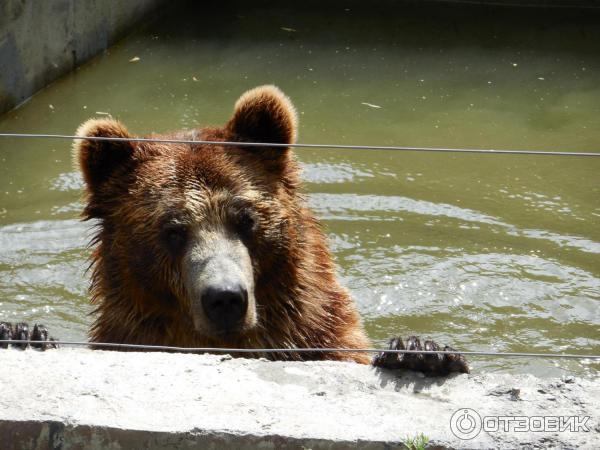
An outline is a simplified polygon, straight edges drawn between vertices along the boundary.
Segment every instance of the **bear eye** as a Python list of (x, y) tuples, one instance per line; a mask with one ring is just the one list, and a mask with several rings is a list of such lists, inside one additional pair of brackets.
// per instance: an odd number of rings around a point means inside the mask
[(181, 224), (170, 224), (165, 226), (163, 232), (163, 236), (164, 240), (169, 248), (174, 251), (179, 250), (184, 247), (187, 241), (187, 236), (188, 234), (186, 226)]
[(250, 237), (254, 232), (256, 228), (256, 222), (252, 214), (248, 211), (245, 210), (238, 213), (236, 219), (236, 229), (239, 234), (243, 237)]

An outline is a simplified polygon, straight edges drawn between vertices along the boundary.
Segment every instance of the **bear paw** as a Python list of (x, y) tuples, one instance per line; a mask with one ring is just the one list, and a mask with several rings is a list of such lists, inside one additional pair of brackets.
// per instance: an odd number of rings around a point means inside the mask
[[(27, 323), (17, 323), (13, 326), (10, 322), (0, 322), (0, 340), (14, 340), (12, 341), (24, 340), (39, 341), (35, 343), (31, 343), (31, 347), (34, 348), (44, 350), (58, 347), (58, 345), (54, 343), (54, 339), (49, 337), (47, 328), (43, 325), (39, 324), (35, 324), (31, 332)], [(30, 344), (28, 343), (13, 343), (12, 346), (17, 348), (24, 349), (28, 348)], [(4, 342), (0, 342), (0, 348), (7, 348), (10, 343)]]
[[(405, 369), (423, 372), (427, 376), (444, 376), (454, 372), (463, 373), (469, 373), (470, 371), (467, 360), (460, 353), (444, 354), (398, 353), (387, 353), (383, 352), (376, 355), (371, 364), (376, 367), (388, 369)], [(452, 347), (446, 346), (442, 349), (438, 344), (433, 341), (425, 341), (423, 346), (417, 336), (410, 336), (404, 344), (400, 337), (394, 338), (390, 340), (388, 349), (394, 350), (437, 351), (456, 351)]]

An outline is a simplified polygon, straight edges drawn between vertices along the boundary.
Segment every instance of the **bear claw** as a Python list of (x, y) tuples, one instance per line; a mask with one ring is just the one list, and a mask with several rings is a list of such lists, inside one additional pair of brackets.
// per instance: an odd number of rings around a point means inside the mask
[[(372, 362), (373, 366), (386, 369), (405, 369), (423, 372), (427, 376), (444, 376), (454, 372), (463, 373), (469, 373), (470, 371), (467, 360), (459, 353), (442, 354), (404, 353), (389, 353), (383, 352), (376, 355)], [(442, 349), (438, 344), (433, 341), (428, 340), (421, 344), (420, 339), (415, 336), (410, 336), (404, 343), (400, 337), (393, 338), (389, 342), (388, 349), (393, 350), (436, 351), (456, 351), (452, 347), (446, 346)]]
[[(13, 331), (12, 326), (10, 323), (6, 322), (0, 322), (0, 340), (12, 340), (13, 336)], [(8, 348), (8, 343), (0, 343), (0, 348)]]
[[(48, 329), (43, 324), (35, 324), (31, 332), (27, 323), (17, 323), (13, 326), (10, 322), (0, 322), (0, 340), (11, 340), (15, 341), (24, 340), (39, 341), (39, 343), (31, 343), (31, 348), (34, 348), (42, 350), (59, 347), (54, 343), (54, 339), (49, 337)], [(29, 347), (29, 343), (13, 343), (12, 346), (16, 348), (25, 349)], [(8, 348), (9, 343), (2, 342), (4, 343), (0, 343), (0, 348)]]

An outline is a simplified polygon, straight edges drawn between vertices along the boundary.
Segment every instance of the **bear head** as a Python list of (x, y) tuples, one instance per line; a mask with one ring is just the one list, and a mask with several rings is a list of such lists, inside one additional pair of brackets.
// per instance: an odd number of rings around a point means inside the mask
[[(100, 314), (111, 314), (111, 324), (102, 323), (107, 317), (100, 317), (94, 326), (98, 337), (100, 327), (117, 329), (116, 322), (144, 323), (176, 320), (181, 328), (186, 326), (199, 336), (221, 344), (235, 341), (259, 327), (269, 292), (281, 288), (277, 274), (294, 260), (290, 253), (298, 250), (293, 242), (303, 226), (298, 219), (303, 207), (298, 203), (299, 168), (288, 146), (295, 142), (297, 131), (296, 113), (289, 99), (275, 86), (262, 86), (246, 92), (235, 104), (233, 115), (226, 125), (151, 137), (166, 140), (218, 141), (213, 144), (136, 141), (121, 123), (112, 119), (91, 119), (80, 126), (77, 133), (82, 138), (74, 143), (75, 157), (85, 180), (85, 218), (97, 220), (96, 249), (93, 257), (94, 271), (91, 291)], [(245, 146), (244, 142), (287, 144), (280, 146)], [(240, 142), (235, 146), (218, 145), (224, 141)], [(164, 333), (175, 333), (172, 328), (166, 327)], [(123, 138), (108, 141), (101, 138)]]

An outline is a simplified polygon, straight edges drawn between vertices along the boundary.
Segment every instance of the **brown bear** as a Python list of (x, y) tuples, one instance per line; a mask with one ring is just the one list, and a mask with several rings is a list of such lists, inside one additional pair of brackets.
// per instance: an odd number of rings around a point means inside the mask
[[(85, 219), (97, 219), (91, 290), (96, 318), (89, 335), (92, 342), (160, 345), (181, 347), (258, 348), (331, 348), (362, 349), (370, 346), (355, 306), (347, 290), (340, 285), (324, 233), (301, 192), (300, 167), (289, 147), (297, 138), (297, 116), (289, 99), (275, 86), (262, 86), (244, 93), (236, 103), (232, 118), (222, 127), (209, 127), (149, 137), (165, 140), (236, 142), (236, 146), (201, 143), (137, 142), (122, 124), (112, 119), (91, 119), (80, 126), (77, 133), (80, 137), (123, 138), (119, 141), (77, 140), (73, 148), (85, 182)], [(465, 359), (457, 354), (379, 354), (373, 361), (376, 366), (417, 369), (431, 375), (469, 371)], [(249, 355), (281, 360), (348, 360), (366, 364), (372, 362), (368, 352), (300, 352), (264, 353), (258, 351)], [(391, 349), (437, 350), (441, 348), (429, 340), (423, 345), (413, 336), (405, 344), (399, 339), (391, 340)], [(244, 142), (267, 143), (256, 147)]]

